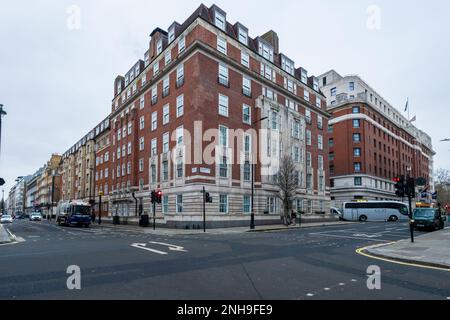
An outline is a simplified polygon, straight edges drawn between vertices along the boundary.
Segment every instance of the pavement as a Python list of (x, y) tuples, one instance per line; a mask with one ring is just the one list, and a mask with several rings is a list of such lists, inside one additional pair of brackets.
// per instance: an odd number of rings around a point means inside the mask
[(378, 245), (366, 248), (366, 249), (362, 251), (378, 257), (408, 263), (419, 265), (443, 268), (450, 271), (450, 228), (415, 237), (413, 244), (410, 239), (402, 240), (389, 244)]
[[(325, 227), (293, 228), (261, 232), (250, 232), (211, 234), (154, 234), (145, 232), (140, 228), (75, 228), (61, 227), (52, 222), (15, 221), (7, 228), (21, 240), (14, 244), (0, 246), (0, 299), (13, 300), (77, 300), (130, 299), (139, 300), (267, 300), (450, 300), (450, 284), (447, 271), (422, 268), (380, 260), (357, 254), (356, 249), (375, 244), (385, 244), (409, 238), (408, 223), (399, 222), (339, 224)], [(369, 267), (376, 265), (381, 269), (381, 290), (372, 290), (368, 288)], [(67, 269), (77, 265), (80, 269), (80, 290), (71, 290), (66, 286), (72, 274)], [(417, 237), (425, 233), (417, 232)]]
[(5, 228), (1, 223), (0, 225), (0, 244), (10, 243), (13, 240), (11, 240), (9, 235)]

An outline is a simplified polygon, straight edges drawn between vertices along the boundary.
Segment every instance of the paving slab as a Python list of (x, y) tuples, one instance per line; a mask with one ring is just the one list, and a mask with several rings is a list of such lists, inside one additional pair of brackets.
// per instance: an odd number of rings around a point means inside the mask
[(414, 238), (415, 242), (413, 244), (410, 239), (401, 240), (397, 242), (385, 245), (379, 245), (367, 248), (364, 251), (375, 256), (385, 258), (392, 259), (398, 261), (419, 264), (428, 266), (441, 267), (450, 269), (450, 228), (439, 231), (432, 232)]

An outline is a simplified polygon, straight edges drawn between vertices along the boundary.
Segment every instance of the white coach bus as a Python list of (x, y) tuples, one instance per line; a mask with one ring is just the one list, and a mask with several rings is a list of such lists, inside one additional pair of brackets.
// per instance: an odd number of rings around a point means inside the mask
[(409, 219), (408, 212), (408, 206), (402, 202), (388, 201), (369, 201), (367, 202), (347, 202), (343, 204), (343, 219), (350, 221), (359, 221), (363, 222), (370, 221), (390, 221), (407, 220)]

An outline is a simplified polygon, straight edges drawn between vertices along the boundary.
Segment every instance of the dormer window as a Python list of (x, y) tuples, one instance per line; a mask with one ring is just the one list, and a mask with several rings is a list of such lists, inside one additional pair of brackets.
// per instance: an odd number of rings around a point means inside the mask
[(268, 44), (264, 43), (261, 41), (259, 41), (259, 54), (269, 61), (273, 62), (273, 51), (274, 53), (273, 47)]
[(122, 85), (120, 81), (117, 86), (117, 93), (120, 93), (122, 89)]
[(225, 31), (226, 23), (226, 19), (224, 15), (219, 12), (216, 11), (215, 14), (215, 25), (222, 30)]
[(238, 30), (238, 38), (239, 42), (240, 42), (246, 45), (247, 47), (248, 43), (248, 31), (241, 27), (239, 27)]
[(162, 51), (162, 39), (159, 39), (157, 43), (157, 50), (156, 54), (159, 55)]
[(314, 78), (313, 85), (313, 87), (315, 91), (319, 91), (319, 80), (316, 78)]
[(282, 57), (282, 69), (288, 73), (292, 75), (294, 74), (294, 62), (287, 58), (283, 56)]
[(145, 68), (146, 67), (149, 65), (150, 61), (149, 53), (147, 52), (145, 55), (144, 60), (145, 64)]
[(175, 37), (175, 28), (173, 27), (169, 29), (168, 34), (168, 42), (170, 43), (174, 41)]
[(306, 70), (304, 69), (302, 69), (301, 72), (301, 81), (305, 84), (307, 84), (307, 80), (308, 74)]
[(129, 77), (128, 73), (125, 77), (125, 85), (126, 87), (129, 83)]

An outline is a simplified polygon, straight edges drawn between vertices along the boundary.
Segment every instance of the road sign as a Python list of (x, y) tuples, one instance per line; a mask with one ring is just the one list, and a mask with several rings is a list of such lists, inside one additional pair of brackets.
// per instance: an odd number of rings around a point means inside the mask
[(4, 179), (2, 178), (0, 178), (0, 186), (2, 186), (6, 183)]

